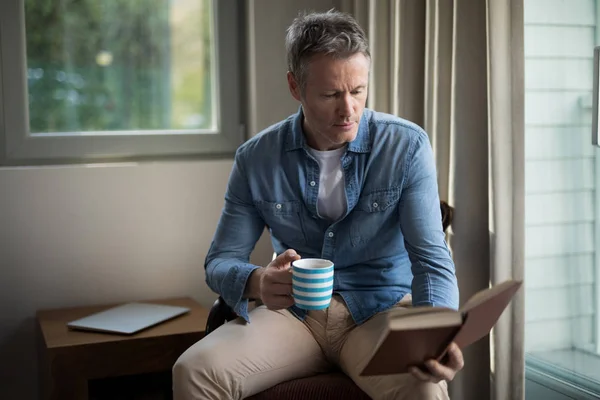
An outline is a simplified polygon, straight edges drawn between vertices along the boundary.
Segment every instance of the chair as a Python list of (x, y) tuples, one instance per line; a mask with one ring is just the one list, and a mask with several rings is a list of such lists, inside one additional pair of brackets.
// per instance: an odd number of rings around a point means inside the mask
[[(341, 371), (334, 371), (309, 377), (294, 379), (284, 382), (248, 398), (248, 400), (277, 400), (281, 399), (292, 400), (319, 399), (342, 400), (346, 399), (357, 400), (367, 400), (371, 399), (354, 382)], [(213, 305), (209, 313), (206, 328), (206, 336), (220, 326), (238, 317), (220, 296)], [(454, 214), (454, 209), (444, 201), (440, 201), (443, 228), (445, 232), (452, 222)]]

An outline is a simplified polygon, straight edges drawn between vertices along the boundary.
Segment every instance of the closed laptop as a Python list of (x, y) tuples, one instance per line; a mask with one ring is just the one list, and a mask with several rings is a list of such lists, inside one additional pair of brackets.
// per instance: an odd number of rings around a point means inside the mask
[(67, 323), (67, 326), (72, 329), (121, 334), (130, 335), (182, 315), (190, 311), (190, 308), (159, 304), (155, 304), (138, 302), (133, 302), (114, 307)]

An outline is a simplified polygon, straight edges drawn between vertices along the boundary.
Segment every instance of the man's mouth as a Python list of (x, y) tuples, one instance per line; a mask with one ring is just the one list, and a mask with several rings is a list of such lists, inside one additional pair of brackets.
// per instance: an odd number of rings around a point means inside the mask
[(334, 124), (334, 128), (344, 131), (350, 131), (355, 128), (354, 127), (355, 122), (354, 121), (350, 122), (343, 122), (345, 123)]

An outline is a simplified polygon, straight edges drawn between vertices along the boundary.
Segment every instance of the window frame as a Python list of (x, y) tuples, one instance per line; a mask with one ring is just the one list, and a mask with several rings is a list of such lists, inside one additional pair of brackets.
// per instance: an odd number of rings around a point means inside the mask
[[(592, 143), (598, 148), (597, 142), (598, 126), (598, 89), (600, 49), (600, 0), (594, 0), (596, 25), (595, 30), (595, 47), (593, 51), (594, 61), (593, 70), (592, 107)], [(596, 248), (594, 260), (595, 261), (594, 276), (594, 310), (593, 335), (595, 342), (595, 351), (600, 358), (600, 248)], [(594, 230), (596, 246), (600, 247), (600, 218), (598, 213), (600, 209), (600, 155), (596, 149), (594, 162), (595, 166), (595, 210), (596, 214)]]
[(556, 365), (537, 358), (527, 353), (525, 359), (525, 378), (542, 386), (550, 390), (563, 395), (567, 398), (586, 399), (597, 399), (597, 393), (600, 393), (600, 384), (590, 379), (580, 376), (573, 372)]
[(26, 37), (25, 32), (25, 0), (0, 2), (0, 166), (53, 164), (140, 160), (149, 159), (232, 156), (237, 148), (246, 138), (245, 125), (242, 36), (244, 31), (243, 0), (212, 0), (215, 50), (214, 73), (217, 80), (216, 97), (218, 131), (212, 134), (198, 130), (177, 131), (174, 135), (174, 130), (140, 131), (127, 131), (127, 135), (116, 132), (100, 135), (83, 132), (79, 135), (29, 134)]

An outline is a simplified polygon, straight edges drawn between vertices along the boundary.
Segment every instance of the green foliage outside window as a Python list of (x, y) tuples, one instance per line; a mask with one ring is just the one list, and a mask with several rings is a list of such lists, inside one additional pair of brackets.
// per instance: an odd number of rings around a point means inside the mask
[(213, 75), (212, 56), (211, 3), (207, 0), (25, 0), (30, 131), (34, 133), (208, 128), (212, 126), (213, 105), (211, 101)]

